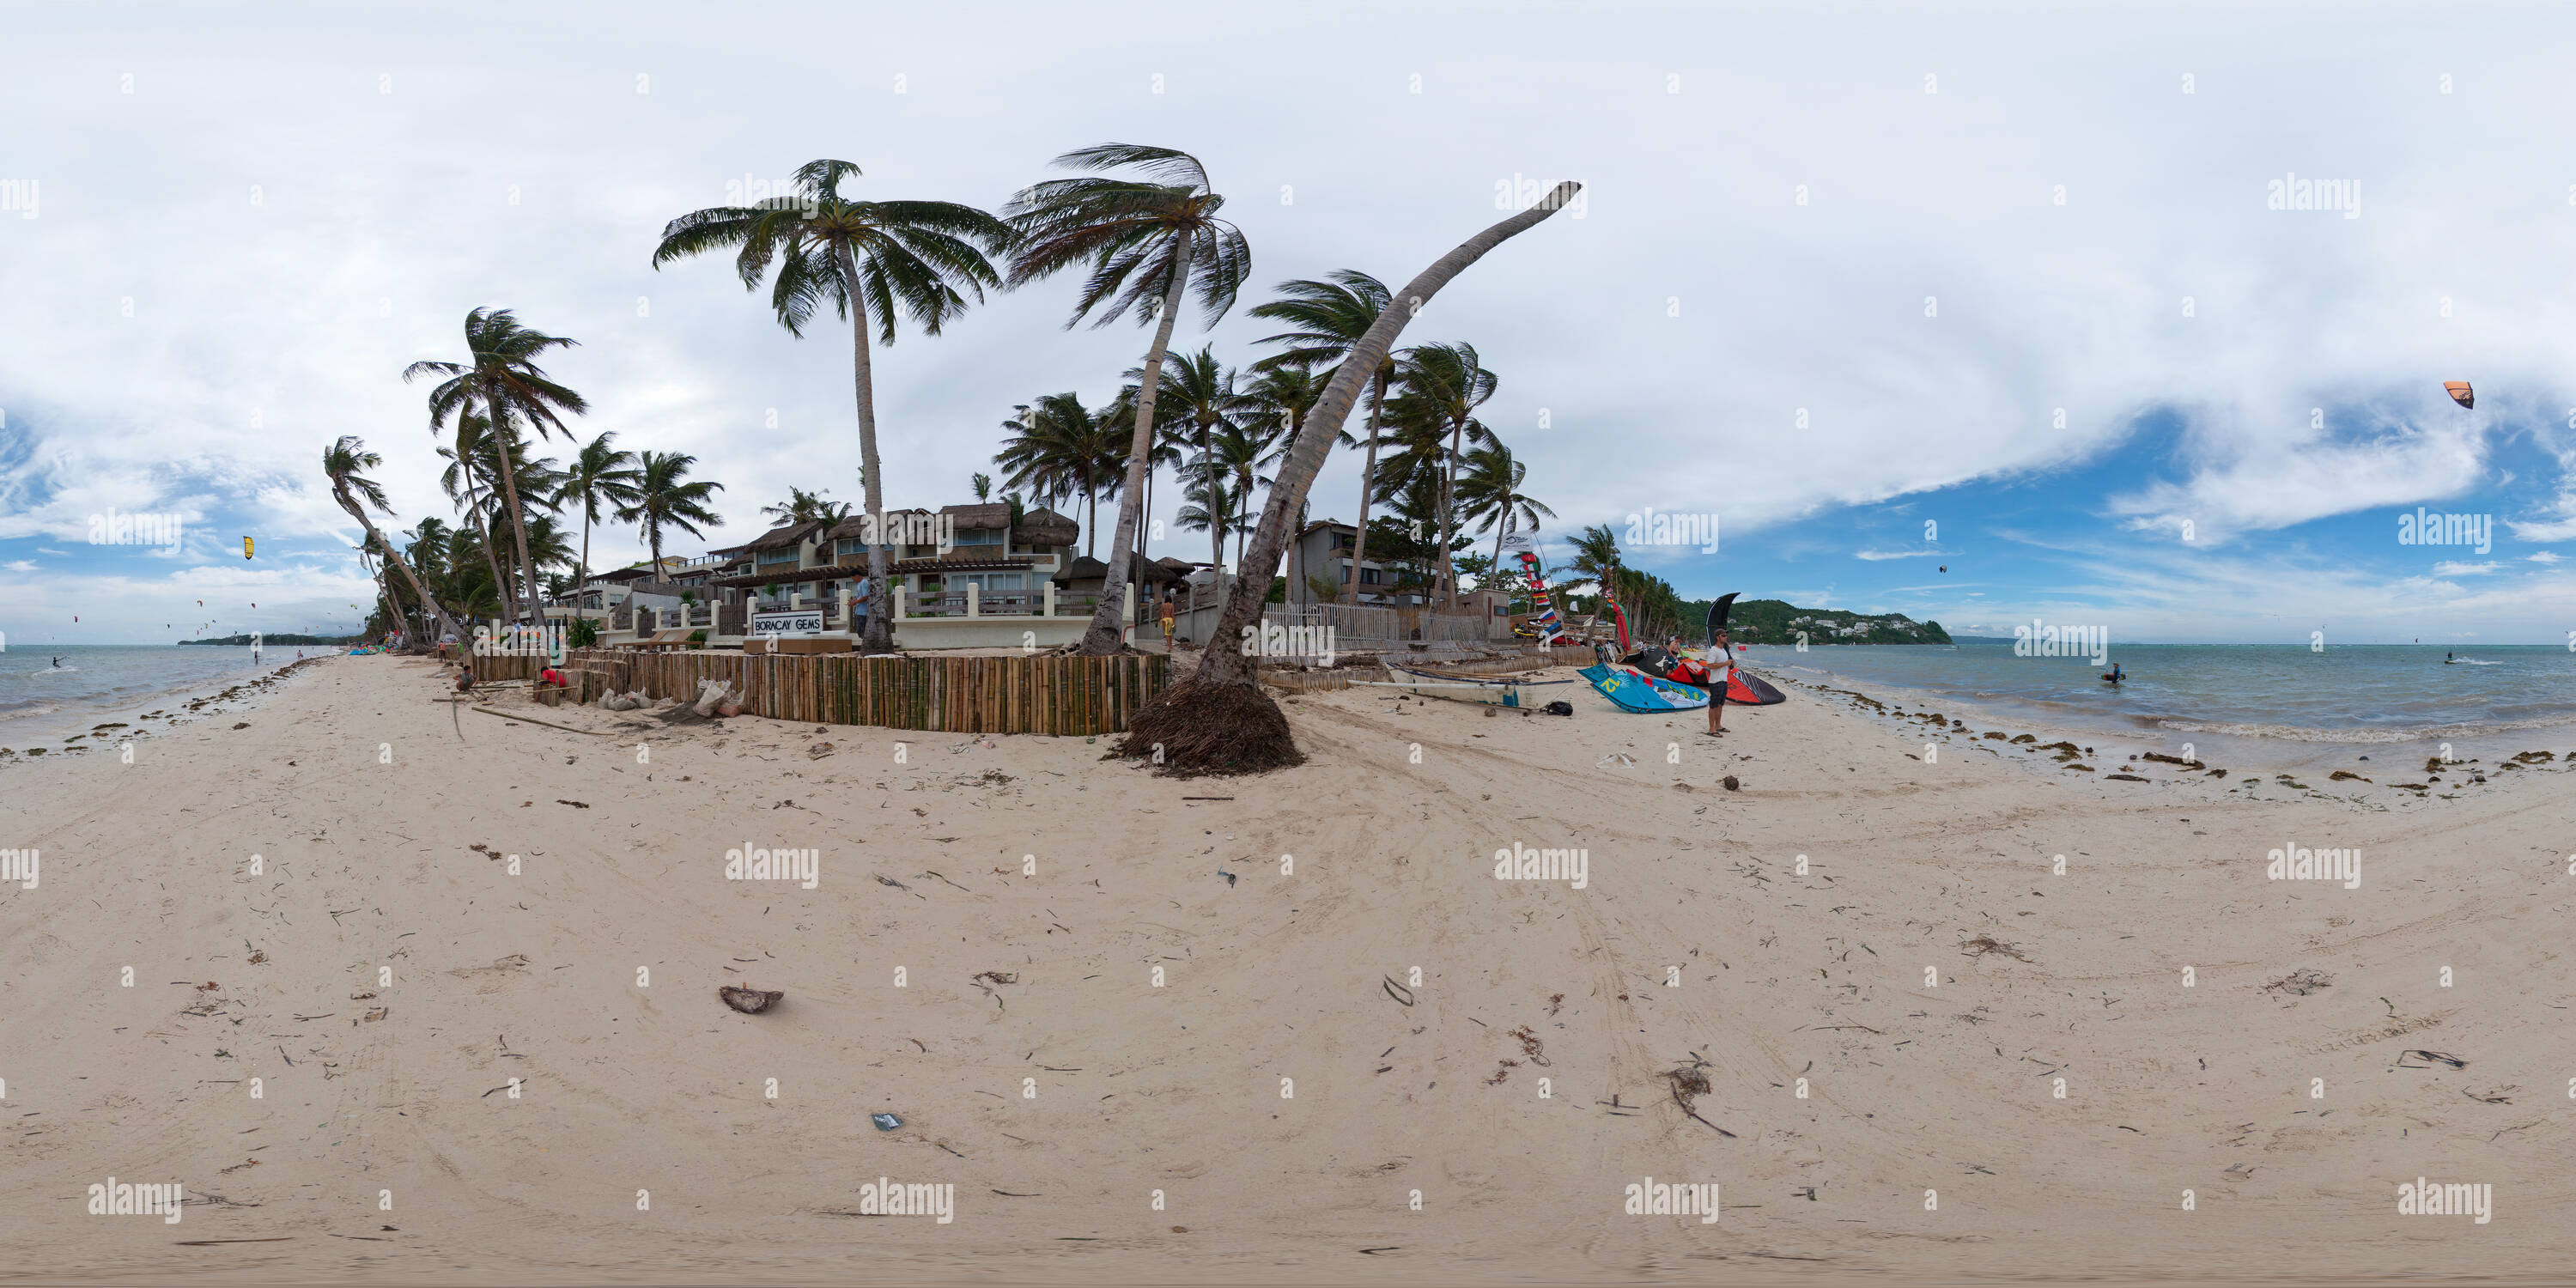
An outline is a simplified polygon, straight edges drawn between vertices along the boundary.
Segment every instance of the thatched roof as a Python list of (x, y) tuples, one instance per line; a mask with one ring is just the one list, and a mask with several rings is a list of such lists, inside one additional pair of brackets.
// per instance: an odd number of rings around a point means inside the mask
[(825, 526), (819, 521), (783, 525), (773, 529), (736, 550), (746, 552), (796, 546), (809, 537), (821, 532)]
[(1079, 539), (1079, 524), (1072, 518), (1043, 507), (1026, 509), (1019, 524), (1014, 528), (1011, 540), (1026, 545), (1070, 546)]
[[(1079, 556), (1072, 559), (1064, 569), (1054, 574), (1051, 579), (1061, 586), (1077, 580), (1098, 580), (1109, 576), (1109, 566), (1102, 560), (1089, 556)], [(1148, 561), (1143, 564), (1145, 582), (1152, 584), (1178, 583), (1186, 579), (1186, 573), (1177, 573), (1156, 561)], [(1123, 578), (1118, 584), (1124, 584)]]

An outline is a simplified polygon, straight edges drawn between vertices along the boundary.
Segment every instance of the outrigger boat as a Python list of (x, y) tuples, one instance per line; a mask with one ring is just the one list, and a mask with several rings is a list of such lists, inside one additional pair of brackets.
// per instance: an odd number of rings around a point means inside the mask
[(1420, 697), (1434, 697), (1516, 709), (1521, 707), (1521, 689), (1574, 683), (1570, 680), (1535, 681), (1512, 677), (1465, 677), (1389, 664), (1387, 671), (1403, 678), (1387, 681), (1353, 681), (1354, 686), (1399, 688)]

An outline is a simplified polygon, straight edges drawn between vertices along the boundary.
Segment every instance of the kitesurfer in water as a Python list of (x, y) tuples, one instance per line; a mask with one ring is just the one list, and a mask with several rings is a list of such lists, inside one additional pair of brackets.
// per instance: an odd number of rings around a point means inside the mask
[(2124, 681), (2125, 675), (2120, 664), (2115, 662), (2112, 672), (2105, 674), (2102, 678), (2116, 685)]

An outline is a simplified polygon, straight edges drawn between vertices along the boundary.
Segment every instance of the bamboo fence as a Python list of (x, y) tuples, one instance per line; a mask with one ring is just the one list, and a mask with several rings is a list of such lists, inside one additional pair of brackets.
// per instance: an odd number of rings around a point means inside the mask
[[(665, 651), (597, 648), (568, 650), (564, 665), (576, 701), (592, 702), (610, 690), (695, 700), (707, 680), (729, 684), (743, 694), (748, 714), (811, 724), (863, 725), (942, 732), (1092, 735), (1124, 731), (1134, 712), (1171, 683), (1170, 658), (1161, 655), (1069, 656), (868, 657), (840, 654), (752, 655), (730, 650)], [(478, 680), (532, 676), (545, 665), (543, 658), (477, 658)]]

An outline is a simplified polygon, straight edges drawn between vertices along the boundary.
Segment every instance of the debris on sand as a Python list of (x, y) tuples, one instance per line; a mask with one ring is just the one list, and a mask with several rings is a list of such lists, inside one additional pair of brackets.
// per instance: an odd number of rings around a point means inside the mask
[(2304, 996), (2332, 985), (2331, 977), (2313, 968), (2301, 968), (2281, 978), (2265, 984), (2262, 991), (2282, 993), (2286, 995)]
[(2120, 781), (2143, 782), (2150, 781), (2142, 776), (2124, 773), (2114, 773), (2105, 776), (2105, 781)]
[(2366, 782), (2374, 781), (2353, 771), (2340, 769), (2333, 772), (2330, 776), (2330, 781), (2356, 780)]
[[(2468, 1062), (2461, 1058), (2444, 1053), (2418, 1049), (2410, 1049), (2401, 1053), (2398, 1067), (2421, 1068), (2439, 1065), (2455, 1069), (2464, 1068)], [(2409, 1057), (2425, 1062), (2420, 1064), (2407, 1064)]]
[(1667, 1071), (1659, 1075), (1669, 1082), (1672, 1098), (1686, 1115), (1718, 1131), (1721, 1136), (1735, 1139), (1735, 1134), (1717, 1126), (1697, 1113), (1694, 1104), (1697, 1097), (1711, 1093), (1712, 1086), (1704, 1071), (1706, 1062), (1695, 1057), (1692, 1062)]
[(1725, 790), (1732, 792), (1739, 791), (1741, 786), (1739, 778), (1733, 775), (1728, 775), (1721, 780), (1721, 784)]
[(997, 985), (1009, 985), (1018, 983), (1018, 977), (1016, 973), (1001, 972), (988, 970), (975, 975), (970, 978), (976, 981), (988, 980)]
[(747, 1014), (760, 1014), (778, 1004), (784, 997), (783, 991), (766, 991), (731, 985), (726, 985), (719, 989), (720, 996), (727, 1005), (740, 1012)]
[(2031, 960), (2020, 952), (2016, 945), (1997, 940), (1992, 935), (1981, 935), (1964, 942), (1961, 947), (1970, 957), (1981, 957), (1989, 953), (2005, 955), (2026, 963)]
[(887, 1132), (896, 1130), (904, 1125), (903, 1120), (896, 1114), (889, 1112), (878, 1112), (871, 1114), (871, 1121), (877, 1130)]

